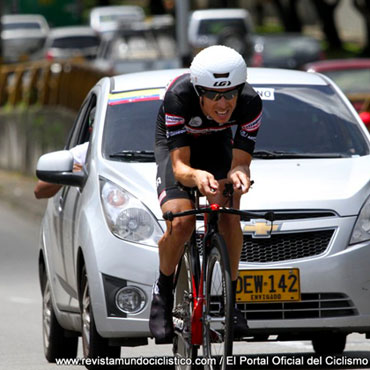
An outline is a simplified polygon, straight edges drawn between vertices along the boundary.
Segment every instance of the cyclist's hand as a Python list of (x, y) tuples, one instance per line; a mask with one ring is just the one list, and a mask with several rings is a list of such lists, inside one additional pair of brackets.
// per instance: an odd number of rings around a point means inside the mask
[(249, 189), (251, 184), (250, 179), (244, 171), (236, 169), (235, 169), (231, 171), (230, 172), (228, 176), (229, 181), (233, 184), (234, 191), (241, 192), (239, 193), (243, 194), (247, 193)]
[(219, 184), (218, 182), (211, 173), (207, 172), (208, 171), (197, 170), (196, 173), (196, 179), (195, 177), (196, 184), (199, 190), (202, 194), (206, 196), (211, 195), (215, 195), (218, 193), (219, 189)]

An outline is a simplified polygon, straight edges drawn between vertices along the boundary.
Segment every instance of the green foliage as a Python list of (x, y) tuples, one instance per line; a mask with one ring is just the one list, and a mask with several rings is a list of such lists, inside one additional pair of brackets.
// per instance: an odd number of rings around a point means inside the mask
[(256, 33), (261, 34), (282, 33), (283, 31), (284, 33), (284, 29), (283, 27), (280, 23), (276, 22), (266, 22), (264, 25), (255, 27)]
[(325, 53), (326, 58), (329, 59), (334, 59), (353, 58), (360, 57), (362, 52), (362, 49), (360, 45), (352, 42), (347, 42), (343, 43), (343, 47), (339, 49), (334, 49), (329, 47), (329, 45), (326, 41), (322, 41), (323, 46)]

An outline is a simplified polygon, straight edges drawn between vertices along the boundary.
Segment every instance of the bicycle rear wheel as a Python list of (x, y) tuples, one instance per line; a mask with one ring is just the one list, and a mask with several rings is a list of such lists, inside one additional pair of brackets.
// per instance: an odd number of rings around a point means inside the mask
[(175, 369), (180, 370), (190, 370), (195, 368), (194, 363), (197, 353), (197, 346), (192, 344), (191, 325), (192, 312), (194, 307), (193, 300), (194, 295), (192, 281), (193, 276), (192, 271), (189, 247), (187, 246), (179, 266), (179, 270), (177, 272), (177, 282), (175, 288), (174, 301), (173, 322), (174, 320), (175, 334), (173, 344), (173, 351), (176, 363), (175, 364)]
[(226, 370), (226, 357), (232, 355), (233, 337), (233, 313), (232, 290), (230, 267), (227, 249), (222, 236), (215, 234), (211, 240), (210, 250), (208, 255), (205, 279), (205, 309), (203, 315), (203, 355), (206, 360), (205, 369), (212, 370), (217, 369)]

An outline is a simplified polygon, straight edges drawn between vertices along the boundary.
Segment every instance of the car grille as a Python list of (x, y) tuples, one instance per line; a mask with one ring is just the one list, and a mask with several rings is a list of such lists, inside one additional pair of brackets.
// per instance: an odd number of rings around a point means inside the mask
[[(304, 258), (318, 255), (324, 253), (328, 246), (333, 234), (334, 230), (321, 230), (319, 231), (315, 231), (295, 233), (274, 234), (269, 238), (254, 238), (250, 235), (244, 235), (243, 246), (240, 260), (244, 262), (253, 262), (264, 263)], [(198, 248), (201, 254), (201, 251), (202, 234), (197, 234), (197, 242)]]
[(331, 318), (358, 315), (358, 312), (353, 303), (346, 294), (338, 293), (302, 293), (301, 297), (301, 301), (297, 302), (267, 303), (238, 303), (237, 305), (238, 309), (244, 313), (248, 320), (274, 320), (297, 319)]

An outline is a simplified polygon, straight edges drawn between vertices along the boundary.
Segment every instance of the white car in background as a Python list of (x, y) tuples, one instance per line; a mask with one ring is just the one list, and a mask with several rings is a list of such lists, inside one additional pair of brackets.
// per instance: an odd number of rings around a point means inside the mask
[(89, 26), (66, 26), (62, 27), (52, 28), (46, 40), (44, 51), (45, 56), (48, 60), (61, 59), (79, 58), (91, 60), (95, 58), (100, 44), (100, 38), (96, 32)]
[[(332, 81), (322, 75), (298, 71), (248, 68), (248, 80), (262, 97), (264, 105), (263, 117), (251, 169), (254, 186), (241, 200), (241, 209), (275, 212), (276, 218), (270, 235), (271, 225), (261, 220), (250, 222), (242, 221), (244, 240), (240, 265), (241, 277), (247, 284), (238, 285), (238, 307), (248, 317), (251, 340), (311, 340), (317, 353), (342, 353), (347, 335), (354, 332), (370, 334), (370, 285), (369, 272), (370, 250), (370, 135), (352, 105)], [(152, 285), (158, 273), (158, 241), (166, 228), (157, 199), (155, 179), (156, 171), (153, 150), (156, 117), (168, 82), (187, 70), (162, 70), (103, 78), (89, 93), (81, 108), (66, 145), (66, 150), (89, 140), (89, 148), (83, 172), (72, 172), (73, 160), (68, 150), (45, 154), (38, 162), (37, 175), (44, 180), (66, 185), (49, 202), (42, 222), (39, 255), (40, 280), (43, 297), (43, 326), (45, 354), (49, 362), (59, 358), (76, 356), (78, 335), (82, 335), (84, 355), (95, 358), (120, 355), (121, 346), (145, 345), (150, 334), (148, 323)], [(89, 113), (96, 107), (94, 128), (91, 135), (88, 129)], [(265, 281), (260, 285), (263, 270)]]
[(188, 37), (189, 43), (193, 50), (193, 55), (206, 47), (217, 44), (225, 45), (233, 48), (243, 55), (248, 65), (254, 53), (254, 42), (253, 37), (254, 29), (252, 19), (250, 14), (246, 9), (238, 8), (233, 9), (213, 9), (197, 10), (191, 13), (189, 21), (188, 32)]
[(145, 19), (145, 15), (144, 10), (139, 6), (124, 5), (120, 6), (112, 6), (96, 7), (91, 10), (90, 15), (90, 25), (97, 33), (102, 34), (116, 31), (121, 25), (126, 25), (132, 23), (139, 22), (143, 22)]
[(1, 37), (3, 52), (2, 56), (5, 62), (12, 62), (25, 61), (32, 58), (34, 54), (41, 50), (49, 32), (49, 26), (44, 16), (37, 14), (9, 14), (1, 17), (2, 28)]

